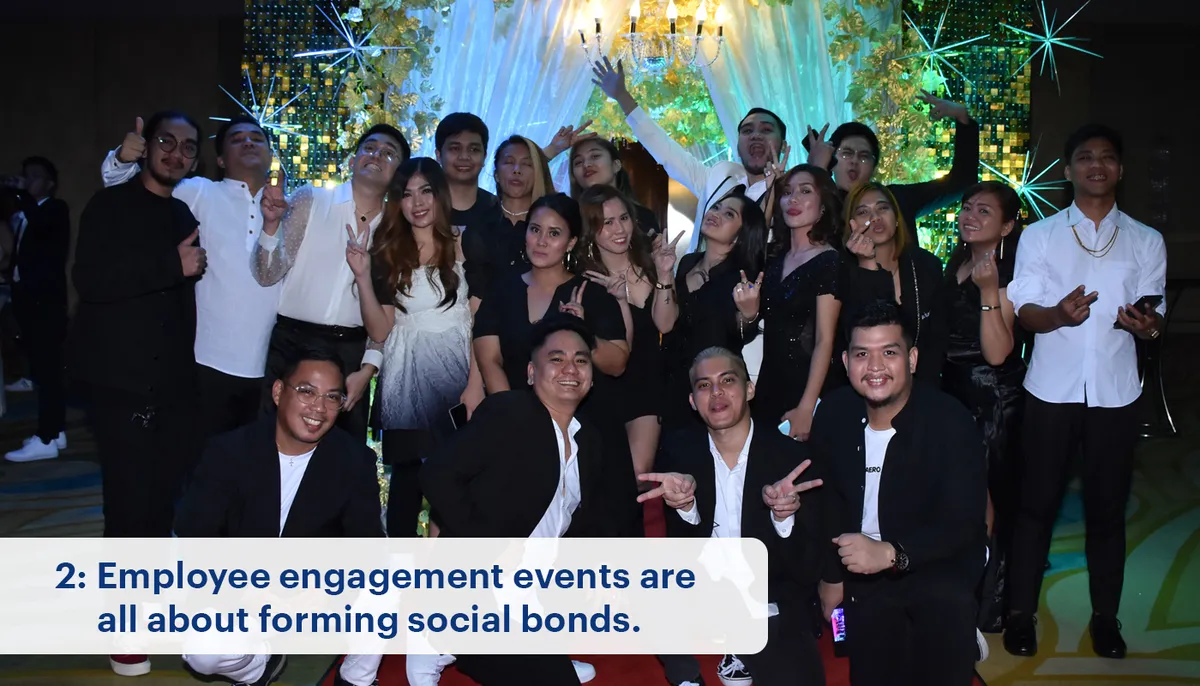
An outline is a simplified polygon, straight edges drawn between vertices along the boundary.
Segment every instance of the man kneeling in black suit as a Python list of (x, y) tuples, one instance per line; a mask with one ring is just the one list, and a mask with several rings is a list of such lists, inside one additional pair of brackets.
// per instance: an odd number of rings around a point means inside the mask
[[(345, 381), (338, 357), (328, 351), (296, 352), (272, 390), (277, 413), (211, 440), (177, 511), (174, 529), (178, 537), (297, 538), (359, 538), (384, 536), (375, 455), (365, 444), (334, 425), (345, 399)], [(220, 676), (248, 686), (264, 686), (278, 679), (286, 660), (284, 655), (183, 655), (189, 666), (199, 674)], [(364, 686), (373, 684), (381, 656), (347, 656), (334, 680), (337, 685)]]
[[(659, 487), (638, 497), (642, 501), (661, 496), (669, 509), (664, 518), (668, 537), (757, 538), (768, 548), (769, 612), (767, 645), (759, 654), (739, 657), (757, 686), (825, 684), (823, 665), (815, 640), (809, 600), (815, 594), (824, 548), (818, 507), (807, 507), (801, 512), (800, 494), (821, 485), (821, 479), (794, 483), (809, 466), (807, 444), (791, 440), (771, 426), (756, 426), (748, 409), (755, 390), (744, 361), (728, 349), (713, 347), (700, 352), (690, 369), (691, 403), (708, 429), (687, 429), (666, 438), (660, 463), (671, 472), (642, 474), (639, 480), (657, 482)], [(665, 655), (659, 657), (670, 682), (701, 684), (698, 664), (693, 656)], [(721, 672), (723, 677), (736, 667), (737, 656), (726, 656)]]

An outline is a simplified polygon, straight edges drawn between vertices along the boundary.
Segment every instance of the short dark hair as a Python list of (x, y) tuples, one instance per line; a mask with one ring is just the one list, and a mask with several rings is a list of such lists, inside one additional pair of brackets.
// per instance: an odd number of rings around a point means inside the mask
[(903, 340), (907, 349), (911, 349), (914, 343), (914, 339), (902, 316), (900, 308), (895, 302), (881, 299), (862, 304), (849, 320), (846, 332), (847, 346), (851, 342), (853, 333), (856, 329), (895, 325), (901, 327)]
[[(866, 139), (877, 164), (880, 156), (880, 144), (877, 136), (873, 130), (865, 124), (858, 122), (847, 122), (837, 127), (830, 138), (830, 145), (836, 150), (845, 138), (857, 136)], [(836, 154), (830, 162), (830, 170), (835, 164), (837, 159)]]
[(167, 110), (154, 113), (145, 123), (143, 130), (144, 139), (148, 141), (158, 134), (163, 124), (169, 121), (181, 120), (194, 128), (197, 133), (196, 143), (199, 148), (204, 138), (202, 127), (194, 118), (184, 112), (177, 110)]
[(750, 109), (739, 123), (738, 127), (739, 131), (746, 119), (755, 114), (764, 114), (774, 119), (780, 132), (781, 140), (786, 140), (786, 135), (787, 129), (786, 125), (780, 117), (772, 111), (759, 107), (755, 107)]
[(550, 336), (561, 331), (570, 331), (580, 336), (589, 350), (594, 350), (596, 346), (596, 338), (590, 327), (582, 320), (570, 314), (556, 312), (545, 317), (534, 325), (530, 335), (530, 345), (531, 357), (544, 346)]
[(489, 130), (484, 121), (476, 115), (464, 112), (456, 112), (448, 115), (439, 122), (435, 132), (435, 150), (440, 152), (447, 139), (464, 132), (471, 132), (479, 135), (485, 152), (489, 141)]
[(250, 125), (256, 127), (263, 135), (270, 146), (271, 140), (270, 133), (264, 128), (258, 120), (249, 115), (243, 114), (239, 114), (222, 124), (217, 131), (214, 141), (217, 156), (222, 156), (224, 153), (225, 144), (229, 133), (234, 126), (241, 125)]
[(42, 156), (32, 156), (23, 160), (21, 167), (23, 172), (28, 166), (39, 166), (45, 171), (51, 182), (57, 186), (58, 182), (58, 174), (56, 166), (47, 158)]
[(1099, 124), (1088, 124), (1076, 130), (1068, 137), (1064, 147), (1064, 154), (1063, 159), (1069, 166), (1075, 152), (1089, 140), (1098, 138), (1106, 140), (1112, 145), (1116, 152), (1119, 160), (1123, 159), (1123, 140), (1121, 134), (1111, 127)]
[(709, 359), (722, 358), (730, 360), (733, 364), (734, 372), (744, 384), (748, 384), (750, 380), (747, 366), (743, 358), (738, 354), (726, 348), (719, 346), (713, 346), (702, 350), (693, 360), (688, 370), (689, 388), (694, 386), (696, 382), (696, 370), (699, 364)]
[(284, 362), (279, 378), (287, 384), (300, 365), (305, 362), (327, 362), (333, 364), (344, 377), (345, 369), (341, 359), (334, 350), (326, 346), (298, 346), (285, 351)]
[(392, 137), (398, 142), (403, 158), (401, 162), (407, 161), (411, 156), (411, 149), (407, 140), (401, 132), (393, 126), (386, 124), (376, 124), (369, 128), (360, 136), (355, 145), (354, 149), (356, 153), (370, 136), (377, 134), (383, 134)]

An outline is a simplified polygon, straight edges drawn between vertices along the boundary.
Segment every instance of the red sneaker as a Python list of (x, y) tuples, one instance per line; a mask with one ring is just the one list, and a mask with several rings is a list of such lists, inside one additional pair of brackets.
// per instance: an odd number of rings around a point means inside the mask
[(112, 669), (117, 675), (130, 677), (148, 674), (151, 670), (151, 663), (148, 655), (110, 655), (110, 665)]

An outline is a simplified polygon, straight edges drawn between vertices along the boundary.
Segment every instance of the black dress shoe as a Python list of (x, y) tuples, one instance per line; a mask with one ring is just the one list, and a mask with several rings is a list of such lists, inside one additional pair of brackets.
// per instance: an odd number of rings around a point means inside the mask
[(1008, 618), (1003, 636), (1003, 641), (1006, 651), (1015, 656), (1026, 657), (1034, 656), (1037, 651), (1037, 639), (1035, 617), (1031, 614), (1022, 613), (1013, 615)]
[(1121, 625), (1115, 616), (1094, 614), (1090, 624), (1090, 631), (1093, 643), (1093, 650), (1098, 656), (1115, 659), (1125, 659), (1127, 648), (1120, 632)]
[[(334, 686), (354, 686), (352, 684), (341, 677), (340, 672), (340, 664), (338, 668), (334, 672)], [(372, 686), (378, 686), (378, 680), (372, 681)]]

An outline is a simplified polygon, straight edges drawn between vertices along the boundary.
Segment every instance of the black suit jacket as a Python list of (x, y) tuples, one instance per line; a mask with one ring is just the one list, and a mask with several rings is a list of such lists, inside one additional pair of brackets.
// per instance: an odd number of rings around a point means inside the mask
[(375, 455), (365, 444), (335, 426), (322, 440), (311, 457), (281, 533), (279, 523), (281, 503), (279, 455), (275, 439), (276, 418), (273, 413), (252, 424), (212, 438), (177, 511), (174, 529), (178, 537), (220, 537), (249, 538), (298, 537), (305, 538), (384, 537)]
[(129, 182), (98, 191), (82, 212), (72, 276), (80, 299), (68, 341), (68, 366), (73, 378), (94, 387), (120, 391), (155, 405), (185, 405), (195, 399), (195, 347), (196, 313), (194, 289), (195, 277), (184, 277), (178, 246), (199, 224), (183, 201), (153, 195), (137, 176)]
[[(929, 583), (974, 587), (985, 565), (987, 469), (983, 438), (970, 414), (956, 399), (918, 380), (906, 404), (891, 422), (896, 432), (888, 446), (879, 488), (878, 511), (881, 539), (899, 546), (910, 557), (909, 577)], [(867, 422), (866, 402), (850, 387), (840, 388), (823, 398), (814, 419), (811, 437), (815, 460), (822, 466), (825, 480), (822, 497), (825, 503), (826, 539), (861, 531), (864, 497), (866, 459), (864, 430)], [(866, 582), (870, 578), (845, 571), (834, 545), (829, 545), (823, 575), (826, 581)]]
[(19, 290), (36, 298), (40, 305), (66, 307), (67, 290), (66, 267), (70, 243), (70, 219), (68, 205), (58, 198), (48, 198), (40, 206), (29, 194), (21, 193), (20, 206), (26, 217), (26, 224), (17, 246), (14, 264), (19, 274)]
[[(512, 390), (488, 396), (476, 409), (470, 421), (425, 462), (420, 473), (421, 485), (445, 537), (522, 538), (531, 535), (552, 501), (559, 486), (560, 468), (556, 429), (548, 410), (531, 390)], [(598, 431), (584, 419), (577, 418), (582, 426), (575, 436), (579, 453), (571, 458), (579, 461), (581, 504), (573, 514), (567, 536), (602, 537), (612, 535), (614, 527), (604, 505), (603, 448)]]
[[(801, 504), (789, 538), (781, 538), (774, 528), (771, 512), (761, 497), (763, 488), (782, 479), (809, 457), (809, 446), (784, 436), (772, 426), (756, 423), (750, 446), (742, 501), (741, 530), (743, 538), (754, 538), (763, 542), (768, 551), (769, 579), (769, 601), (783, 604), (801, 603), (811, 592), (819, 578), (824, 548), (819, 538), (823, 534), (819, 508), (815, 506), (817, 489), (801, 495)], [(664, 503), (667, 536), (711, 538), (713, 532), (716, 491), (716, 474), (707, 431), (702, 428), (689, 428), (672, 434), (664, 441), (662, 463), (664, 470), (693, 475), (696, 481), (696, 506), (699, 510), (700, 522), (696, 526), (688, 523)], [(811, 465), (800, 477), (799, 482), (819, 478)]]

